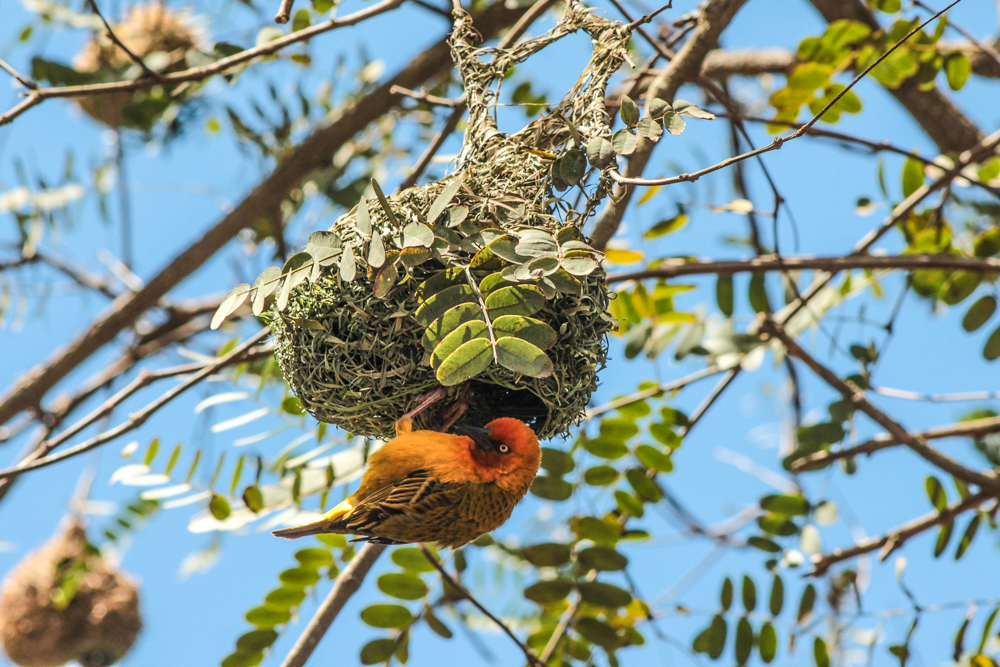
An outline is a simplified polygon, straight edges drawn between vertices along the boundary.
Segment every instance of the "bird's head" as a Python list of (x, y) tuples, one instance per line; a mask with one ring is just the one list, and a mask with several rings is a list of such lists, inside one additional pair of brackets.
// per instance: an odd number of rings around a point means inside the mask
[(489, 423), (484, 428), (468, 427), (455, 427), (455, 432), (468, 436), (472, 441), (470, 453), (474, 462), (480, 467), (495, 473), (498, 481), (509, 476), (512, 482), (530, 484), (539, 467), (541, 453), (538, 438), (531, 428), (517, 418), (497, 418)]

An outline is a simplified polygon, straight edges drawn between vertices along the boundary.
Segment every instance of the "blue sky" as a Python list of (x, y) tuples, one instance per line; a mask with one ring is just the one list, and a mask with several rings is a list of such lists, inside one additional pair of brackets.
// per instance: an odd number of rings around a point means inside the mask
[[(210, 572), (179, 580), (177, 570), (188, 555), (211, 544), (212, 536), (187, 532), (191, 507), (161, 512), (123, 552), (123, 566), (141, 579), (146, 629), (125, 665), (217, 664), (247, 628), (242, 616), (276, 584), (276, 573), (290, 565), (296, 545), (259, 533), (221, 536), (222, 558)], [(227, 132), (211, 136), (200, 124), (167, 149), (153, 152), (131, 145), (128, 160), (135, 225), (135, 272), (145, 279), (209, 227), (264, 174), (262, 165), (240, 153)], [(724, 520), (771, 489), (759, 479), (719, 460), (720, 449), (736, 452), (772, 470), (779, 469), (776, 444), (787, 412), (778, 397), (783, 380), (769, 359), (758, 372), (742, 375), (685, 442), (665, 483), (705, 523)], [(88, 456), (23, 478), (0, 508), (0, 538), (16, 550), (0, 554), (0, 572), (52, 533), (85, 465), (97, 466), (93, 499), (121, 502), (135, 492), (107, 480), (122, 463), (118, 453), (128, 440), (196, 443), (216, 451), (260, 429), (258, 425), (213, 436), (206, 427), (246, 409), (220, 405), (209, 418), (194, 416), (194, 405), (217, 388), (202, 386), (181, 398), (129, 437)], [(765, 157), (798, 223), (803, 254), (845, 253), (886, 211), (885, 206), (869, 218), (856, 215), (855, 198), (864, 195), (877, 199), (876, 158), (842, 151), (830, 144), (805, 137)], [(964, 307), (934, 312), (910, 295), (874, 380), (878, 385), (934, 393), (997, 389), (996, 366), (983, 362), (980, 351), (988, 330), (966, 335), (959, 326)], [(806, 489), (837, 501), (843, 517), (855, 514), (869, 535), (884, 531), (929, 510), (922, 484), (929, 467), (901, 450), (862, 462), (857, 476), (814, 474), (800, 480)], [(15, 161), (22, 160), (28, 171), (58, 180), (69, 146), (82, 168), (111, 154), (109, 135), (66, 102), (47, 102), (0, 131), (0, 192), (16, 186)], [(652, 245), (640, 239), (643, 228), (672, 213), (676, 201), (728, 202), (732, 197), (725, 173), (698, 184), (663, 190), (648, 204), (628, 213), (620, 238), (653, 254), (741, 257), (745, 250), (725, 244), (724, 237), (745, 233), (742, 216), (699, 212), (688, 227)], [(934, 536), (923, 536), (906, 545), (907, 579), (922, 604), (1000, 597), (993, 576), (998, 554), (996, 534), (983, 532), (960, 564), (930, 558)], [(333, 63), (341, 53), (356, 65), (361, 43), (392, 72), (445, 32), (443, 19), (409, 6), (360, 26), (321, 37), (311, 47), (315, 63)], [(107, 305), (99, 296), (55, 295), (28, 314), (20, 331), (0, 330), (0, 382), (7, 385), (30, 365), (42, 361)], [(640, 589), (652, 601), (671, 588), (713, 548), (706, 540), (678, 539), (677, 524), (666, 513), (651, 512), (644, 526), (662, 537), (627, 548)], [(801, 37), (822, 31), (820, 19), (805, 1), (753, 0), (737, 17), (725, 38), (725, 47), (794, 46)], [(885, 92), (865, 82), (858, 88), (867, 108), (860, 117), (845, 116), (837, 128), (935, 155), (934, 146)], [(666, 174), (668, 161), (692, 169), (726, 157), (728, 129), (720, 122), (692, 121), (683, 136), (664, 138), (646, 174)], [(93, 195), (79, 203), (76, 226), (47, 235), (44, 246), (100, 272), (99, 249), (119, 250), (116, 229), (99, 221)], [(360, 624), (358, 610), (380, 597), (370, 579), (320, 645), (312, 664), (356, 664), (358, 647), (379, 633)], [(643, 378), (673, 379), (698, 369), (699, 361), (626, 362), (619, 341), (613, 341), (611, 362), (594, 402), (630, 391)], [(714, 610), (722, 576), (752, 574), (760, 586), (769, 580), (757, 552), (728, 552), (675, 601), (695, 610)], [(523, 67), (553, 99), (572, 81), (589, 45), (580, 39), (560, 45)], [(950, 659), (951, 639), (965, 610), (927, 615), (917, 633), (915, 665), (937, 665)], [(411, 641), (411, 666), (480, 660), (473, 644), (460, 632), (449, 644), (421, 629)], [(912, 430), (951, 422), (972, 405), (919, 403), (879, 397), (877, 402)], [(177, 289), (178, 297), (223, 292), (237, 281), (230, 261), (240, 252), (235, 243)], [(545, 541), (543, 516), (568, 510), (528, 498), (498, 535), (527, 542)], [(997, 84), (975, 80), (954, 98), (987, 133), (998, 126)], [(27, 54), (13, 39), (30, 17), (18, 3), (0, 1), (0, 56), (27, 72)], [(876, 567), (866, 605), (870, 610), (903, 609), (909, 606), (894, 579), (892, 560)], [(245, 44), (274, 9), (267, 6), (258, 18), (240, 6), (211, 2), (198, 11), (227, 16), (240, 28), (214, 37)], [(222, 118), (222, 101), (242, 102), (269, 80), (281, 83), (285, 65), (267, 65), (261, 77), (249, 77), (231, 91), (216, 81), (213, 114)], [(954, 20), (982, 38), (997, 29), (995, 4), (965, 0), (951, 13)], [(622, 653), (622, 659), (663, 665), (692, 664), (685, 651), (651, 638), (645, 647)], [(47, 57), (69, 59), (86, 36), (80, 31), (38, 36)], [(686, 646), (708, 618), (666, 615), (659, 623), (661, 630)], [(490, 627), (476, 628), (498, 665), (519, 661), (517, 649)], [(807, 407), (818, 415), (834, 394), (800, 368)], [(886, 299), (865, 301), (868, 318), (885, 320), (903, 282), (896, 276), (885, 280)], [(304, 604), (300, 620), (287, 630), (266, 664), (278, 664), (316, 605)], [(500, 585), (489, 585), (484, 600), (500, 612), (527, 605)], [(853, 368), (842, 356), (830, 355), (826, 338), (805, 336), (814, 353), (845, 375)], [(712, 280), (691, 279), (699, 287), (678, 302), (685, 309), (714, 301)], [(708, 379), (681, 393), (673, 404), (690, 412), (713, 385)], [(473, 553), (471, 581), (492, 581), (494, 567), (478, 551)], [(851, 543), (843, 520), (821, 531), (826, 547)], [(902, 639), (911, 619), (904, 615), (885, 619), (884, 631), (893, 643)], [(110, 359), (107, 350), (69, 377), (63, 387), (70, 388)], [(980, 463), (966, 441), (945, 441), (941, 446), (960, 460)], [(845, 324), (843, 342), (882, 337), (878, 330)], [(748, 169), (758, 209), (771, 201), (755, 166)], [(886, 157), (891, 192), (898, 198), (900, 161)], [(254, 446), (272, 456), (292, 438), (279, 436)], [(119, 419), (155, 395), (147, 392), (115, 413)], [(0, 105), (15, 103), (16, 89), (0, 85)], [(800, 648), (793, 658), (781, 653), (782, 664), (799, 664), (811, 656)], [(5, 461), (13, 459), (24, 441), (3, 445)], [(695, 5), (678, 1), (668, 15), (677, 18)], [(876, 651), (876, 665), (894, 664), (883, 646)], [(802, 585), (792, 571), (784, 579), (796, 596)], [(318, 66), (308, 82), (314, 86), (331, 68)], [(780, 233), (783, 249), (791, 248), (786, 218)], [(878, 432), (859, 418), (859, 438)], [(891, 235), (880, 247), (898, 251), (899, 239)], [(752, 128), (757, 146), (769, 140), (761, 128)], [(751, 315), (745, 299), (737, 301), (737, 315)], [(395, 170), (383, 177), (390, 186), (402, 176)], [(737, 294), (745, 294), (746, 278), (737, 278)], [(302, 225), (296, 231), (301, 240), (311, 229)], [(343, 13), (365, 5), (351, 0)], [(680, 96), (701, 100), (692, 88)], [(856, 301), (841, 314), (857, 314)], [(4, 238), (14, 239), (12, 223)]]

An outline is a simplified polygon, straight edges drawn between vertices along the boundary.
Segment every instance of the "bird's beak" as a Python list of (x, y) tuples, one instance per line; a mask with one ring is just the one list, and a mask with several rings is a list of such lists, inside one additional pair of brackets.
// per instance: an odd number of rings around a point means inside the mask
[(456, 426), (451, 430), (460, 435), (464, 435), (470, 437), (480, 450), (485, 453), (494, 453), (496, 445), (489, 437), (492, 433), (492, 429), (464, 426)]

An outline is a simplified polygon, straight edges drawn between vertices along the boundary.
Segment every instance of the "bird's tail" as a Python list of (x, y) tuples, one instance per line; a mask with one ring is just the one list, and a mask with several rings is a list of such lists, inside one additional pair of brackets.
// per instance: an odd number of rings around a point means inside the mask
[(307, 524), (271, 531), (274, 536), (290, 539), (296, 539), (312, 535), (327, 533), (350, 534), (350, 532), (344, 528), (342, 520), (353, 508), (349, 501), (345, 500), (328, 512), (319, 520)]

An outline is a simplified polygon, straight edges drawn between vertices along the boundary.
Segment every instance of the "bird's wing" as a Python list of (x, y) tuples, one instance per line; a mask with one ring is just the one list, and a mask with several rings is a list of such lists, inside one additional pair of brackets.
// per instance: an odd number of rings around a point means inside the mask
[(345, 527), (356, 534), (362, 535), (376, 533), (380, 524), (393, 517), (408, 512), (420, 513), (430, 508), (426, 505), (434, 505), (433, 499), (445, 495), (437, 493), (447, 486), (432, 479), (428, 470), (420, 468), (394, 483), (377, 490), (365, 497), (343, 520)]

